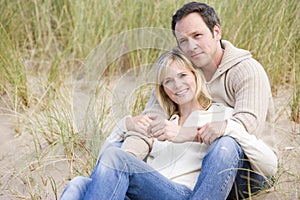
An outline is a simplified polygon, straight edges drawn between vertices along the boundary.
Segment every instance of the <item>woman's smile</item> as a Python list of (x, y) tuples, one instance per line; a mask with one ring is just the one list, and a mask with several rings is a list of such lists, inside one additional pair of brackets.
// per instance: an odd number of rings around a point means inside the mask
[(181, 97), (185, 95), (189, 90), (189, 88), (185, 88), (187, 89), (184, 89), (180, 91), (175, 93), (176, 96)]

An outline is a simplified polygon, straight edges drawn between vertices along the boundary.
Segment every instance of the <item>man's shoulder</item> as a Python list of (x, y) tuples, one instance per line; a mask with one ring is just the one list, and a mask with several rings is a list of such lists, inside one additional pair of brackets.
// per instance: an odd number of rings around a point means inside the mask
[(235, 47), (233, 44), (228, 41), (224, 40), (225, 41), (222, 41), (224, 48), (224, 54), (220, 64), (219, 68), (223, 68), (223, 69), (227, 70), (235, 66), (238, 66), (251, 63), (255, 65), (260, 65), (252, 56), (252, 55), (249, 51)]
[(252, 58), (248, 58), (241, 61), (232, 66), (233, 67), (228, 68), (227, 73), (231, 75), (229, 76), (249, 76), (254, 75), (265, 74), (265, 71), (263, 67), (256, 59)]

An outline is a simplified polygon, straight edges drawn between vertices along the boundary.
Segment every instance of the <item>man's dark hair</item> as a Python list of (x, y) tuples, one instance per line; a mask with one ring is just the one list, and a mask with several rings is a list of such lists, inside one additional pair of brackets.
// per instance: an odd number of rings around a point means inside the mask
[(212, 33), (213, 33), (213, 29), (216, 24), (219, 24), (220, 26), (220, 21), (218, 17), (213, 8), (209, 6), (206, 4), (198, 2), (191, 2), (186, 4), (175, 13), (172, 18), (172, 25), (171, 23), (173, 33), (175, 36), (175, 29), (176, 23), (189, 14), (194, 13), (198, 13), (202, 18), (205, 23)]

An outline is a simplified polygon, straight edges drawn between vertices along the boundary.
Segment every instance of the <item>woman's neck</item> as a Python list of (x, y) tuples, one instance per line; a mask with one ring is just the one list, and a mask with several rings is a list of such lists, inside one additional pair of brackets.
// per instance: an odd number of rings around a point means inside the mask
[(198, 110), (205, 110), (198, 102), (196, 103), (191, 104), (193, 105), (188, 104), (190, 105), (180, 105), (179, 108), (179, 125), (182, 125), (193, 111)]

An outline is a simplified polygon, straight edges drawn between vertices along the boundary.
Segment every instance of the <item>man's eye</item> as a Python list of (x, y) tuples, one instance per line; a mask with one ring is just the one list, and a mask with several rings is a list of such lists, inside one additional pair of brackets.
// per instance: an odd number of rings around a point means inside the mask
[(201, 34), (195, 34), (195, 36), (193, 37), (198, 38), (202, 36), (202, 34)]
[(181, 39), (179, 43), (182, 44), (186, 42), (186, 39), (183, 39), (182, 41)]
[(170, 80), (164, 80), (163, 83), (163, 85), (168, 85), (166, 84), (170, 83)]

